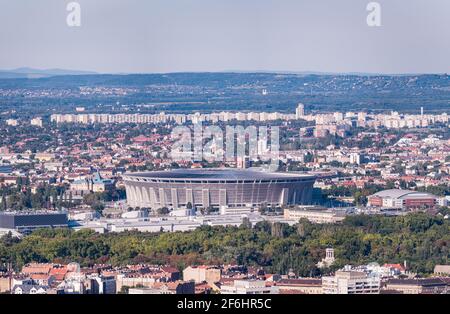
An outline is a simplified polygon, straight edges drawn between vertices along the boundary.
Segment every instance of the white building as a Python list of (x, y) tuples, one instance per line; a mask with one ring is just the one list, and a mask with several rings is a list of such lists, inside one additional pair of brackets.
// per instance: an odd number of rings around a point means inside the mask
[(314, 223), (334, 223), (339, 222), (345, 219), (345, 214), (331, 210), (319, 207), (313, 206), (300, 206), (295, 208), (288, 208), (284, 209), (284, 218), (290, 220), (299, 220), (305, 218)]
[(17, 126), (18, 124), (18, 120), (12, 119), (8, 119), (7, 121), (6, 119), (6, 124), (9, 126)]
[(352, 164), (356, 164), (360, 165), (361, 163), (361, 155), (358, 153), (351, 153), (350, 156), (350, 163)]
[(279, 294), (279, 287), (275, 286), (266, 285), (266, 282), (261, 280), (235, 280), (233, 285), (224, 285), (220, 287), (221, 294)]
[(326, 276), (322, 277), (322, 286), (324, 294), (379, 294), (380, 290), (380, 277), (376, 276), (370, 276), (364, 272), (352, 271), (337, 271), (335, 276)]
[(301, 103), (299, 103), (296, 109), (296, 119), (300, 119), (305, 116), (305, 106)]
[(92, 275), (94, 276), (90, 276), (91, 284), (91, 289), (90, 293), (93, 294), (116, 294), (116, 280), (114, 276), (113, 276)]
[(334, 249), (332, 248), (327, 248), (326, 251), (326, 257), (320, 261), (317, 265), (320, 268), (328, 267), (332, 265), (335, 261), (334, 253)]
[(41, 117), (36, 117), (38, 118), (34, 118), (30, 120), (30, 124), (34, 126), (41, 127), (43, 126), (43, 122)]

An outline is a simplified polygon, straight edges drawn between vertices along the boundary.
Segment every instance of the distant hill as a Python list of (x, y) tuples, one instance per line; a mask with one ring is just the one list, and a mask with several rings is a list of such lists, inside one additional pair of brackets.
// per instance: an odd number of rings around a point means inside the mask
[[(294, 112), (298, 102), (305, 103), (308, 112), (351, 111), (368, 111), (387, 112), (395, 110), (405, 113), (418, 113), (423, 106), (426, 113), (450, 113), (450, 74), (402, 75), (367, 75), (345, 74), (332, 75), (276, 73), (237, 73), (233, 72), (219, 73), (178, 73), (156, 74), (100, 74), (80, 75), (86, 72), (75, 71), (76, 75), (68, 75), (74, 71), (54, 70), (42, 70), (33, 72), (28, 69), (18, 69), (14, 74), (16, 78), (0, 79), (0, 107), (29, 112), (46, 112), (50, 109), (60, 112), (69, 111), (75, 106), (82, 106), (95, 111), (99, 103), (110, 108), (118, 103), (132, 112), (140, 105), (139, 112), (181, 112), (242, 111)], [(23, 75), (45, 75), (40, 78), (19, 77)]]
[(37, 69), (24, 67), (10, 70), (0, 70), (0, 78), (4, 79), (13, 78), (27, 78), (31, 79), (36, 78), (42, 78), (55, 76), (70, 75), (88, 75), (97, 74), (96, 72), (86, 71), (71, 70), (61, 69)]

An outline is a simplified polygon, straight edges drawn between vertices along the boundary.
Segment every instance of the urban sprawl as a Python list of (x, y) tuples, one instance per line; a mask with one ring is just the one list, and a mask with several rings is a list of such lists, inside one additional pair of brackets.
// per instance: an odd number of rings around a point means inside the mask
[[(450, 292), (450, 208), (450, 125), (447, 113), (429, 114), (425, 107), (415, 114), (355, 112), (308, 113), (308, 105), (298, 104), (295, 113), (262, 112), (162, 113), (155, 114), (105, 113), (86, 112), (86, 107), (73, 107), (73, 113), (21, 118), (2, 116), (0, 123), (1, 140), (0, 145), (0, 292), (16, 294), (207, 294), (211, 293), (234, 294), (389, 294), (441, 294)], [(257, 140), (257, 154), (216, 161), (171, 158), (171, 150), (175, 140), (170, 131), (179, 124), (192, 129), (199, 123), (210, 125), (268, 125), (280, 128), (277, 170), (265, 168), (272, 144)]]

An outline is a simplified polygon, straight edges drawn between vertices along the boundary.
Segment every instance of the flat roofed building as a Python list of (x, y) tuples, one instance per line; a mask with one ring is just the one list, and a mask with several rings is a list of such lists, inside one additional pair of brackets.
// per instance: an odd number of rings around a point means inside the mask
[(370, 276), (364, 272), (350, 271), (337, 271), (334, 276), (326, 276), (322, 277), (322, 288), (324, 294), (379, 294), (380, 290), (380, 278), (376, 276)]
[(195, 285), (194, 281), (187, 281), (189, 282), (181, 281), (177, 281), (175, 282), (160, 282), (154, 283), (151, 287), (139, 288), (129, 288), (129, 294), (195, 294)]
[(0, 229), (8, 229), (15, 230), (21, 233), (28, 233), (36, 229), (43, 228), (56, 228), (67, 227), (68, 223), (67, 214), (62, 212), (38, 211), (31, 212), (0, 212)]
[(188, 281), (192, 280), (196, 283), (200, 283), (205, 282), (212, 283), (219, 282), (221, 278), (221, 269), (217, 267), (209, 266), (201, 265), (203, 266), (190, 266), (183, 270), (183, 280)]
[(299, 220), (305, 218), (314, 223), (334, 223), (339, 222), (345, 219), (345, 214), (336, 212), (332, 210), (329, 210), (325, 208), (314, 206), (298, 206), (300, 207), (288, 208), (284, 209), (284, 218), (287, 219)]
[(432, 194), (424, 192), (396, 189), (387, 190), (381, 191), (372, 195), (368, 199), (369, 206), (389, 208), (414, 209), (419, 209), (434, 208), (438, 201), (436, 196)]
[(274, 285), (268, 285), (265, 281), (259, 280), (235, 280), (232, 285), (221, 285), (220, 290), (221, 294), (279, 294), (279, 287)]
[(391, 279), (386, 282), (385, 287), (386, 290), (393, 290), (401, 292), (404, 294), (441, 294), (449, 292), (448, 286), (446, 282), (439, 278), (424, 278), (422, 279)]
[(322, 279), (318, 278), (300, 278), (298, 279), (282, 279), (276, 282), (276, 286), (278, 287), (281, 294), (286, 293), (310, 294), (322, 294)]

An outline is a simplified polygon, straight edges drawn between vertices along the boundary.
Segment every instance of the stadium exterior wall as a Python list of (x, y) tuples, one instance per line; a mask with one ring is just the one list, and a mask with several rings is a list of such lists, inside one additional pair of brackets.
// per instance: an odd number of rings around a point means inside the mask
[(196, 174), (208, 173), (208, 170), (195, 171), (190, 169), (187, 173), (175, 170), (173, 178), (168, 171), (160, 178), (162, 172), (136, 173), (124, 175), (128, 205), (132, 207), (151, 208), (171, 207), (176, 208), (184, 208), (189, 203), (197, 207), (218, 207), (225, 206), (234, 207), (247, 206), (256, 207), (264, 204), (270, 205), (311, 204), (312, 193), (315, 176), (286, 173), (273, 173), (262, 176), (260, 172), (232, 170), (233, 174), (239, 172), (237, 176), (232, 175), (228, 176), (226, 171), (222, 170), (215, 176), (204, 177)]

